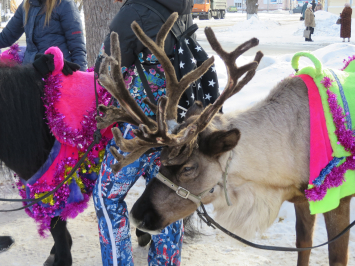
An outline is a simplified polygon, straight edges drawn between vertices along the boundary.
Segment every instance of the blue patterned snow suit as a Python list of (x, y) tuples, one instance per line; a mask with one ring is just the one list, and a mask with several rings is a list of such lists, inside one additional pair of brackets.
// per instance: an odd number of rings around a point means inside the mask
[[(129, 190), (141, 176), (145, 177), (147, 184), (159, 172), (160, 164), (160, 149), (156, 149), (148, 154), (144, 154), (135, 162), (125, 167), (118, 173), (114, 174), (110, 166), (117, 162), (109, 150), (111, 146), (115, 146), (120, 154), (124, 154), (116, 145), (113, 138), (108, 144), (101, 168), (99, 177), (95, 186), (93, 194), (95, 208), (98, 220), (99, 234), (102, 256), (103, 266), (127, 266), (134, 265), (133, 261), (129, 219), (129, 215), (126, 204), (124, 200)], [(182, 220), (174, 223), (163, 229), (161, 234), (152, 236), (152, 239), (148, 255), (148, 265), (180, 265), (183, 234)], [(165, 94), (165, 78), (164, 71), (161, 66), (151, 54), (143, 58), (143, 53), (138, 54), (139, 60), (142, 64), (146, 63), (150, 64), (150, 68), (145, 68), (144, 72), (154, 96), (156, 100)], [(126, 86), (141, 108), (147, 116), (155, 114), (142, 102), (146, 96), (143, 86), (137, 72), (136, 68), (133, 64), (130, 68), (122, 67), (122, 71), (125, 78)], [(130, 139), (134, 138), (133, 129), (136, 127), (126, 123), (120, 123), (119, 127), (125, 139)]]

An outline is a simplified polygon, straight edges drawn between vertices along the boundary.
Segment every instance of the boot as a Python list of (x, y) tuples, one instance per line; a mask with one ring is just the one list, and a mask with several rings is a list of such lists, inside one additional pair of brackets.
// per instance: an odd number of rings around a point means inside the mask
[(14, 243), (14, 241), (12, 237), (10, 236), (0, 236), (0, 253), (5, 251), (9, 249)]

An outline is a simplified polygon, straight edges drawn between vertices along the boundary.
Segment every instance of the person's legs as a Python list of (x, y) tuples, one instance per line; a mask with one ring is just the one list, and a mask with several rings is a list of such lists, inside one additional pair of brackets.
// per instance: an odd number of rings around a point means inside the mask
[[(130, 234), (129, 216), (126, 204), (124, 199), (129, 190), (143, 173), (146, 156), (143, 156), (133, 163), (123, 168), (119, 173), (115, 174), (112, 172), (111, 165), (117, 162), (109, 150), (111, 146), (116, 146), (112, 139), (106, 148), (106, 153), (101, 167), (100, 174), (93, 192), (95, 208), (98, 220), (99, 234), (101, 249), (103, 266), (130, 266), (134, 265), (133, 261)], [(132, 139), (132, 128), (120, 128), (124, 134), (125, 139)], [(118, 153), (124, 153), (118, 149)]]
[[(152, 266), (159, 265), (171, 265), (176, 266), (180, 265), (181, 259), (181, 253), (184, 231), (183, 224), (183, 220), (179, 220), (163, 229), (161, 233), (157, 235), (152, 235), (152, 239), (150, 247), (148, 254), (148, 265)], [(147, 184), (159, 171), (160, 165), (160, 158), (155, 155), (149, 157), (153, 163), (145, 172), (144, 178), (145, 176)]]

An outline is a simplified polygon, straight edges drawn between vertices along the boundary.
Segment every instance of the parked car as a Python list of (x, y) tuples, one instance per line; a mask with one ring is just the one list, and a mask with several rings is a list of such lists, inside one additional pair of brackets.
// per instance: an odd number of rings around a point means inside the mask
[(293, 9), (293, 13), (302, 13), (302, 6), (298, 6)]
[(238, 10), (236, 6), (230, 6), (227, 8), (227, 12), (237, 12)]

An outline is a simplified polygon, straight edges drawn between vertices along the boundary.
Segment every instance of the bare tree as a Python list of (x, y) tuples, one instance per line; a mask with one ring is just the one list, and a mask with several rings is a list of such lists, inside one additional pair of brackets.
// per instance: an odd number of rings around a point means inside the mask
[(85, 17), (86, 41), (87, 56), (88, 62), (88, 66), (93, 66), (101, 45), (103, 42), (105, 37), (109, 32), (109, 25), (114, 17), (121, 7), (123, 5), (120, 3), (113, 3), (113, 0), (108, 0), (104, 1), (100, 0), (83, 0), (83, 4)]
[(246, 9), (247, 15), (247, 19), (251, 19), (250, 18), (253, 14), (257, 14), (258, 12), (258, 0), (246, 0), (246, 4), (247, 8)]

